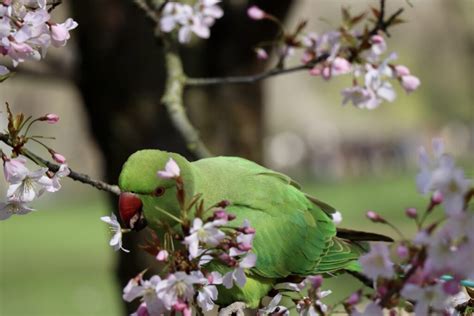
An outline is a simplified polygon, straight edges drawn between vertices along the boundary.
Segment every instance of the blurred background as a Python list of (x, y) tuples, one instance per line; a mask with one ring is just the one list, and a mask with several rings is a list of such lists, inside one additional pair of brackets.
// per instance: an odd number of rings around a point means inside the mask
[[(336, 207), (344, 216), (343, 226), (392, 234), (389, 230), (369, 223), (363, 216), (368, 209), (376, 210), (405, 232), (410, 233), (415, 227), (402, 216), (405, 207), (423, 207), (428, 199), (417, 194), (414, 182), (417, 148), (421, 145), (429, 146), (432, 137), (444, 137), (448, 149), (465, 168), (469, 177), (473, 176), (474, 120), (474, 71), (474, 1), (415, 0), (411, 9), (405, 0), (388, 2), (389, 12), (404, 6), (406, 23), (392, 28), (389, 49), (398, 52), (398, 63), (407, 65), (423, 82), (418, 91), (408, 96), (399, 88), (396, 101), (371, 111), (341, 105), (340, 89), (350, 84), (349, 78), (335, 78), (329, 83), (303, 72), (274, 78), (254, 85), (234, 85), (187, 89), (186, 95), (189, 114), (214, 154), (243, 156), (288, 174), (304, 185), (305, 190)], [(24, 63), (15, 76), (0, 85), (0, 103), (9, 102), (15, 111), (38, 116), (50, 112), (58, 113), (62, 118), (57, 126), (36, 126), (37, 134), (57, 137), (48, 144), (66, 156), (72, 169), (115, 183), (122, 164), (131, 153), (141, 148), (157, 148), (180, 152), (192, 159), (167, 117), (166, 111), (159, 103), (164, 77), (160, 46), (153, 37), (152, 26), (130, 0), (68, 1), (53, 13), (53, 20), (60, 21), (71, 15), (79, 22), (79, 28), (72, 32), (72, 40), (65, 49), (51, 50), (43, 63)], [(98, 218), (115, 210), (115, 198), (70, 180), (64, 180), (62, 192), (42, 197), (34, 206), (39, 212), (0, 223), (0, 315), (120, 315), (126, 313), (121, 298), (121, 289), (127, 280), (146, 267), (145, 258), (132, 254), (114, 253), (108, 245), (109, 230)], [(341, 5), (350, 6), (355, 13), (378, 5), (378, 1), (307, 0), (283, 1), (224, 0), (226, 16), (213, 27), (210, 41), (194, 43), (182, 50), (186, 70), (189, 75), (203, 77), (258, 73), (270, 65), (257, 61), (250, 48), (258, 42), (270, 38), (275, 31), (271, 24), (251, 22), (245, 15), (245, 8), (254, 3), (284, 19), (290, 28), (303, 18), (310, 19), (308, 28), (319, 33), (335, 28), (339, 24)], [(350, 292), (358, 284), (345, 277), (329, 280), (326, 285), (339, 293), (327, 299), (334, 301)], [(124, 247), (135, 250), (139, 237), (127, 236)], [(32, 146), (37, 153), (49, 157), (42, 149)], [(2, 110), (2, 129), (7, 124)]]

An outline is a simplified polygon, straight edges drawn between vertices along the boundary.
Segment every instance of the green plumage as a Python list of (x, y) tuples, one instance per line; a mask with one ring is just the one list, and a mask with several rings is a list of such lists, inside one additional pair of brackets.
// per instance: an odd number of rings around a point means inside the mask
[[(156, 229), (156, 222), (170, 219), (155, 209), (156, 204), (177, 216), (179, 210), (173, 181), (156, 178), (156, 172), (163, 169), (167, 160), (171, 157), (179, 164), (185, 185), (185, 192), (188, 199), (200, 192), (207, 208), (225, 199), (231, 202), (228, 211), (236, 215), (237, 219), (230, 223), (238, 227), (247, 218), (256, 230), (253, 252), (258, 256), (256, 266), (248, 272), (249, 279), (243, 289), (234, 287), (230, 290), (219, 290), (219, 303), (228, 304), (238, 300), (244, 301), (251, 307), (257, 307), (262, 297), (266, 295), (275, 283), (290, 276), (303, 276), (319, 274), (332, 274), (345, 269), (358, 270), (357, 258), (365, 251), (360, 243), (354, 243), (336, 237), (336, 229), (330, 217), (326, 212), (332, 212), (332, 208), (317, 200), (310, 199), (290, 178), (242, 158), (230, 157), (219, 157), (204, 159), (190, 163), (179, 155), (155, 150), (145, 150), (133, 154), (124, 166), (119, 181), (122, 190), (141, 194), (144, 213), (150, 225)], [(166, 193), (160, 197), (153, 197), (148, 194), (158, 186), (167, 187)], [(224, 267), (215, 265), (215, 269), (225, 271)]]

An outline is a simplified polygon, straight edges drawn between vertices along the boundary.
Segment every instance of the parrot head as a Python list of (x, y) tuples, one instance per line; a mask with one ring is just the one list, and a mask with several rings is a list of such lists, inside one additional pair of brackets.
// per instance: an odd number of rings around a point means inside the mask
[(169, 221), (172, 219), (156, 209), (159, 208), (175, 216), (179, 217), (180, 207), (177, 198), (177, 194), (176, 183), (174, 179), (164, 179), (157, 176), (157, 171), (164, 170), (167, 163), (171, 157), (178, 165), (180, 169), (180, 175), (184, 183), (184, 190), (187, 196), (192, 196), (194, 179), (190, 163), (183, 157), (177, 154), (158, 150), (141, 150), (131, 155), (123, 167), (119, 177), (119, 185), (122, 192), (119, 198), (119, 212), (123, 225), (127, 228), (138, 231), (149, 225), (154, 229), (158, 229), (158, 224), (162, 221)]

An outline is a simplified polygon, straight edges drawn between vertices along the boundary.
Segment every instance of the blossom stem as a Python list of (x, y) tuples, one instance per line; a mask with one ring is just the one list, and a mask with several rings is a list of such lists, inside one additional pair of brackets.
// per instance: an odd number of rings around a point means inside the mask
[(183, 225), (184, 224), (182, 220), (177, 217), (173, 215), (167, 211), (163, 209), (158, 206), (155, 206), (155, 209), (164, 214), (173, 219), (179, 223)]
[(312, 63), (286, 68), (274, 68), (255, 75), (239, 76), (222, 77), (208, 78), (187, 78), (185, 82), (186, 85), (191, 86), (219, 85), (222, 84), (251, 84), (274, 76), (307, 70), (314, 68), (315, 65), (327, 59), (328, 55), (322, 55)]

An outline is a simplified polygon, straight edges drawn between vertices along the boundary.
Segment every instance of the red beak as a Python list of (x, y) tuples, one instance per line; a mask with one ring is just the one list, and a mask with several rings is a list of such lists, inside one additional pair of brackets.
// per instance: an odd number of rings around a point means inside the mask
[(120, 194), (119, 199), (119, 212), (121, 220), (125, 227), (133, 229), (135, 228), (135, 224), (142, 219), (142, 203), (139, 197), (135, 194), (126, 192)]

